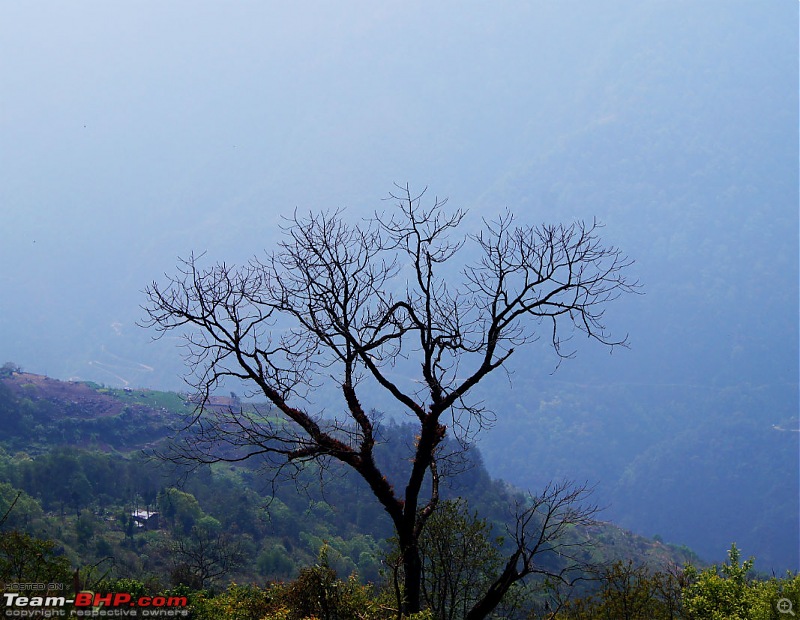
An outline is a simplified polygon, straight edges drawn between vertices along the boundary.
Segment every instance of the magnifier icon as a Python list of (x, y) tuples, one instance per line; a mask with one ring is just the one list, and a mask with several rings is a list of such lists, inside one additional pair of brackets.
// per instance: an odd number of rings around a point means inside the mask
[(793, 605), (791, 600), (787, 598), (782, 598), (777, 601), (777, 611), (782, 614), (788, 614), (794, 617), (796, 615), (793, 610)]

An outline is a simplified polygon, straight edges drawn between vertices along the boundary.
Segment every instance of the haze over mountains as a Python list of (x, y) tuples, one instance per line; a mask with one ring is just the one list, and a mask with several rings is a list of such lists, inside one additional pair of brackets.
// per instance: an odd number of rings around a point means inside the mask
[(317, 5), (156, 3), (52, 5), (46, 10), (7, 3), (0, 8), (0, 51), (7, 62), (0, 64), (0, 196), (5, 224), (0, 228), (0, 353), (29, 371), (106, 383), (180, 389), (182, 364), (173, 340), (150, 344), (150, 334), (136, 326), (146, 284), (175, 269), (176, 257), (206, 250), (210, 260), (237, 261), (271, 246), (283, 213), (345, 206), (354, 218), (391, 206), (381, 201), (397, 182), (423, 188), (471, 211), (473, 226), (507, 207), (524, 223), (596, 217), (606, 225), (602, 236), (632, 256), (645, 295), (621, 300), (607, 312), (615, 334), (630, 333), (631, 349), (608, 353), (577, 340), (578, 356), (557, 369), (547, 349), (534, 347), (514, 362), (513, 381), (487, 386), (499, 423), (481, 444), (490, 472), (527, 487), (559, 475), (597, 480), (600, 503), (610, 503), (609, 518), (643, 533), (690, 546), (710, 560), (720, 560), (732, 540), (767, 569), (798, 568), (798, 5), (794, 2), (648, 2), (523, 3), (503, 6), (451, 3)]

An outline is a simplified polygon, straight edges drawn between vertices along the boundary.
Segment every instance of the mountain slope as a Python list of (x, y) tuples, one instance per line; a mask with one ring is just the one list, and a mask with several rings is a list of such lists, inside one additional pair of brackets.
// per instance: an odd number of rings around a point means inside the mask
[[(164, 463), (142, 458), (141, 449), (156, 446), (174, 430), (186, 407), (179, 395), (145, 390), (113, 390), (85, 384), (62, 382), (38, 375), (6, 372), (0, 383), (0, 422), (7, 430), (0, 441), (0, 512), (6, 512), (18, 489), (25, 493), (15, 515), (15, 523), (43, 536), (56, 538), (74, 565), (86, 565), (113, 556), (115, 574), (126, 577), (155, 576), (163, 582), (177, 578), (176, 556), (167, 551), (194, 534), (194, 526), (225, 534), (227, 542), (246, 552), (246, 559), (225, 577), (248, 580), (289, 576), (312, 561), (325, 541), (332, 550), (336, 568), (342, 573), (358, 572), (362, 579), (379, 581), (380, 559), (388, 547), (384, 541), (392, 534), (389, 521), (360, 478), (334, 466), (324, 488), (319, 486), (320, 472), (312, 466), (278, 485), (256, 461), (239, 467), (217, 466), (192, 471), (176, 470)], [(660, 567), (696, 559), (689, 551), (632, 535), (608, 523), (570, 534), (587, 542), (586, 555), (600, 561), (629, 558)], [(442, 489), (444, 497), (463, 497), (502, 534), (511, 505), (521, 497), (520, 492), (489, 476), (478, 452), (469, 452), (470, 467)], [(389, 422), (380, 430), (383, 441), (377, 456), (388, 476), (408, 466), (406, 450), (412, 437), (408, 428)], [(131, 518), (159, 512), (160, 524), (140, 529)]]

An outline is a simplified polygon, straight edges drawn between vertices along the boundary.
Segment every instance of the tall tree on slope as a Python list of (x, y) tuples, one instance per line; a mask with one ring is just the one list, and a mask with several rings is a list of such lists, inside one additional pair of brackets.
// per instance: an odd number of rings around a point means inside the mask
[[(626, 342), (611, 338), (602, 320), (606, 304), (637, 287), (625, 275), (632, 261), (598, 239), (596, 222), (519, 227), (510, 213), (486, 222), (477, 234), (463, 234), (464, 211), (445, 211), (445, 200), (426, 205), (405, 186), (392, 196), (397, 210), (356, 224), (346, 222), (341, 211), (291, 217), (284, 228), (284, 238), (274, 251), (237, 268), (223, 263), (204, 269), (199, 258), (191, 255), (164, 285), (154, 283), (147, 289), (146, 324), (161, 333), (180, 330), (186, 341), (192, 383), (203, 397), (188, 429), (175, 440), (171, 458), (196, 464), (262, 458), (277, 471), (309, 461), (342, 463), (359, 473), (392, 521), (399, 546), (402, 568), (401, 613), (412, 613), (421, 609), (420, 535), (439, 501), (440, 482), (452, 453), (445, 453), (443, 441), (450, 433), (462, 448), (492, 421), (494, 414), (474, 398), (473, 389), (488, 375), (503, 368), (515, 350), (545, 335), (561, 359), (575, 352), (564, 348), (576, 330), (610, 348)], [(587, 489), (554, 484), (518, 510), (510, 532), (517, 548), (484, 596), (475, 603), (470, 618), (486, 617), (513, 583), (530, 573), (548, 571), (536, 560), (560, 546), (567, 525), (589, 521), (594, 510), (583, 505)], [(406, 480), (389, 480), (373, 457), (379, 421), (362, 400), (366, 383), (386, 392), (419, 426)], [(228, 378), (247, 382), (274, 407), (268, 416), (235, 408), (208, 407), (213, 391)], [(342, 413), (328, 418), (312, 408), (307, 395), (330, 377), (341, 392)], [(420, 373), (413, 382), (399, 376), (398, 364)], [(570, 557), (569, 549), (561, 547), (560, 557)]]

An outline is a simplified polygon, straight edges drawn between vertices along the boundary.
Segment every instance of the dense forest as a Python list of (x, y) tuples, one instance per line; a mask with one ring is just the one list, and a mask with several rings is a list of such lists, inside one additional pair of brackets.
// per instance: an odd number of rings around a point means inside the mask
[[(618, 524), (690, 546), (703, 556), (720, 562), (732, 539), (746, 549), (757, 549), (757, 566), (766, 571), (797, 569), (797, 493), (798, 417), (785, 406), (794, 399), (792, 386), (729, 386), (571, 383), (549, 378), (547, 386), (517, 373), (513, 390), (498, 391), (495, 400), (501, 409), (514, 414), (498, 419), (497, 427), (480, 445), (492, 472), (523, 487), (536, 486), (548, 475), (569, 475), (593, 481), (609, 503), (607, 516)], [(537, 392), (538, 400), (533, 403), (522, 395)]]
[[(5, 582), (48, 579), (95, 590), (189, 593), (193, 618), (302, 618), (317, 612), (311, 592), (340, 610), (319, 617), (390, 617), (392, 545), (388, 520), (359, 479), (344, 471), (324, 486), (313, 466), (278, 484), (256, 465), (203, 467), (189, 471), (154, 457), (154, 453), (193, 407), (189, 395), (147, 390), (113, 389), (94, 384), (63, 382), (19, 371), (13, 364), (5, 364), (0, 381), (0, 421), (5, 429), (0, 448), (1, 569)], [(771, 605), (779, 592), (796, 598), (798, 585), (795, 579), (753, 581), (750, 561), (742, 561), (735, 546), (726, 565), (708, 568), (689, 550), (631, 534), (605, 521), (587, 530), (568, 534), (581, 540), (587, 560), (595, 572), (569, 590), (536, 580), (514, 592), (498, 617), (541, 617), (533, 614), (557, 610), (560, 618), (584, 618), (619, 604), (620, 596), (644, 610), (630, 617), (706, 617), (687, 610), (702, 603), (700, 593), (720, 586), (716, 580), (740, 579), (747, 593), (729, 604)], [(431, 575), (439, 579), (437, 566), (457, 566), (465, 582), (479, 589), (483, 573), (500, 560), (510, 505), (524, 496), (522, 492), (488, 475), (478, 450), (471, 450), (462, 474), (452, 480), (427, 540)], [(381, 459), (390, 471), (406, 466), (409, 428), (389, 420), (381, 428)], [(430, 590), (433, 617), (460, 617), (454, 604), (436, 606), (436, 593)], [(686, 598), (686, 616), (657, 615)], [(466, 544), (461, 557), (452, 550)], [(447, 552), (436, 546), (448, 540)]]

